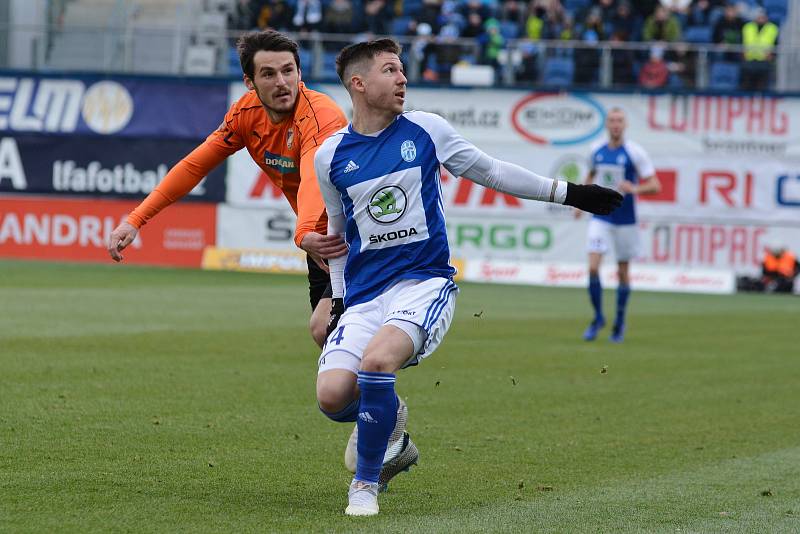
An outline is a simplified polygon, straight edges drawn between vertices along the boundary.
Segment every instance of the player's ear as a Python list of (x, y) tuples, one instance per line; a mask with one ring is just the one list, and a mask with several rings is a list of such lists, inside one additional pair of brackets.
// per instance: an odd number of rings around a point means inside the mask
[(350, 79), (350, 87), (352, 91), (363, 93), (365, 90), (364, 80), (361, 76), (357, 74), (353, 74)]
[(248, 90), (254, 90), (254, 85), (252, 79), (246, 74), (243, 75), (243, 80)]

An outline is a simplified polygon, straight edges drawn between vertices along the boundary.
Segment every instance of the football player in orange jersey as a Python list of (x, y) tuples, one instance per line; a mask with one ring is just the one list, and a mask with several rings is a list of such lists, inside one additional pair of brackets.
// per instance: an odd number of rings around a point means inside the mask
[(146, 199), (111, 234), (108, 245), (110, 256), (119, 263), (123, 258), (121, 251), (133, 242), (141, 226), (170, 204), (185, 196), (214, 168), (241, 148), (246, 148), (253, 159), (285, 196), (298, 218), (294, 238), (296, 245), (307, 253), (309, 292), (312, 309), (310, 324), (312, 337), (320, 347), (324, 344), (327, 324), (331, 315), (330, 280), (324, 260), (346, 254), (347, 246), (341, 237), (326, 235), (327, 217), (314, 170), (314, 157), (317, 149), (326, 138), (347, 124), (347, 119), (332, 99), (321, 93), (307, 89), (301, 80), (298, 44), (275, 30), (244, 35), (237, 44), (245, 84), (250, 91), (232, 105), (219, 128), (191, 153), (173, 167)]

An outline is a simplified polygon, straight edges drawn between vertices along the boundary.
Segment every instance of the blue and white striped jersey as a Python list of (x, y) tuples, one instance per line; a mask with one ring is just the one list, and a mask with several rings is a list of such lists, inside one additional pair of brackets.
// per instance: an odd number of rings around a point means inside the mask
[[(641, 146), (631, 141), (625, 141), (620, 147), (610, 148), (605, 140), (592, 146), (589, 168), (595, 173), (594, 183), (619, 191), (619, 185), (624, 179), (636, 184), (640, 178), (646, 178), (654, 175), (655, 171), (652, 161)], [(635, 224), (636, 220), (635, 200), (633, 195), (625, 193), (622, 205), (608, 215), (594, 215), (594, 217), (617, 225)]]
[(440, 163), (455, 176), (459, 176), (477, 161), (482, 153), (457, 133), (444, 118), (429, 113), (412, 111), (401, 114), (386, 128), (375, 135), (363, 135), (354, 131), (350, 125), (329, 137), (318, 150), (315, 159), (316, 172), (329, 217), (346, 216), (345, 239), (350, 247), (344, 270), (345, 304), (350, 306), (371, 300), (398, 280), (454, 276), (455, 270), (449, 263), (450, 254), (447, 239), (440, 181)]

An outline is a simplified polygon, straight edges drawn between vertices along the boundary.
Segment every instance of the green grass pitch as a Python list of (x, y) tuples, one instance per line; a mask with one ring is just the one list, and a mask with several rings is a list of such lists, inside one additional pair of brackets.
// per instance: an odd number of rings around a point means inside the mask
[[(421, 452), (420, 465), (396, 478), (381, 499), (378, 518), (350, 518), (343, 516), (349, 479), (341, 454), (351, 427), (330, 422), (316, 408), (314, 390), (318, 352), (307, 333), (308, 303), (303, 277), (145, 268), (122, 265), (82, 265), (0, 261), (0, 531), (10, 532), (400, 532), (800, 532), (800, 299), (765, 295), (703, 296), (634, 292), (631, 299), (628, 336), (624, 344), (584, 343), (579, 337), (590, 316), (585, 291), (463, 284), (453, 327), (437, 353), (419, 367), (399, 372), (397, 389), (410, 405), (409, 429)], [(613, 312), (613, 292), (605, 292), (606, 312)]]

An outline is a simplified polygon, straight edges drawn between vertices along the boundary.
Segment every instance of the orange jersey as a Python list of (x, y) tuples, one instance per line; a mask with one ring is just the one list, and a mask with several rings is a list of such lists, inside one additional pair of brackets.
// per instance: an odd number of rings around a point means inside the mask
[(254, 91), (249, 91), (231, 106), (222, 124), (199, 146), (171, 169), (162, 181), (128, 217), (128, 222), (138, 228), (164, 208), (185, 195), (195, 187), (203, 177), (236, 151), (246, 148), (253, 159), (278, 188), (282, 190), (297, 217), (297, 224), (294, 239), (298, 246), (308, 232), (326, 233), (327, 218), (314, 169), (314, 156), (316, 149), (328, 136), (346, 126), (348, 120), (331, 98), (321, 93), (308, 89), (300, 81), (294, 115), (279, 123), (273, 125)]

